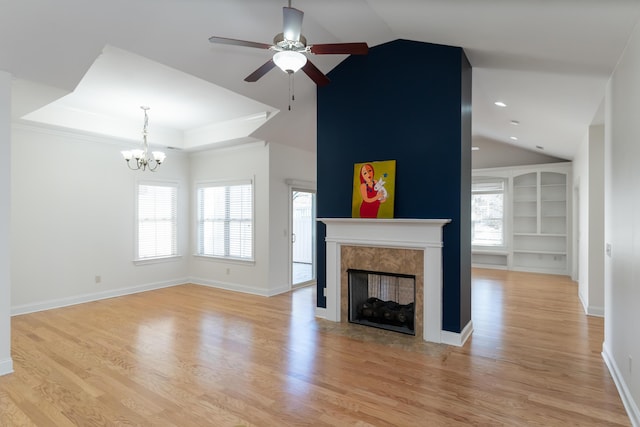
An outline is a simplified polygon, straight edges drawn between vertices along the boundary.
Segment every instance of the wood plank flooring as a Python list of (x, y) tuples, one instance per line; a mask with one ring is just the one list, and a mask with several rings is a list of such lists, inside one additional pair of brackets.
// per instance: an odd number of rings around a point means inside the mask
[(489, 270), (473, 270), (473, 336), (463, 348), (417, 343), (412, 337), (355, 325), (339, 325), (314, 318), (315, 292), (312, 286), (270, 299), (193, 285), (180, 286), (12, 318), (14, 374), (0, 377), (0, 426), (372, 426), (505, 425), (580, 426), (631, 425), (600, 354), (603, 337), (603, 319), (586, 317), (577, 298), (577, 285), (564, 277)]

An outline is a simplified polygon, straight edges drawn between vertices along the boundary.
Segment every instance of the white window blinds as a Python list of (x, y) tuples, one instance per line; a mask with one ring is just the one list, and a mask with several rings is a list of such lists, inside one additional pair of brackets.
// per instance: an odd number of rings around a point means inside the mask
[(198, 234), (198, 244), (197, 251), (198, 255), (251, 260), (253, 259), (253, 186), (251, 180), (231, 183), (214, 183), (202, 184), (197, 187)]
[(489, 246), (494, 247), (505, 246), (504, 234), (505, 236), (504, 206), (505, 180), (502, 178), (483, 178), (472, 181), (472, 246)]
[(177, 185), (164, 183), (152, 184), (138, 184), (137, 207), (138, 224), (137, 241), (137, 259), (141, 260), (155, 258), (177, 256)]

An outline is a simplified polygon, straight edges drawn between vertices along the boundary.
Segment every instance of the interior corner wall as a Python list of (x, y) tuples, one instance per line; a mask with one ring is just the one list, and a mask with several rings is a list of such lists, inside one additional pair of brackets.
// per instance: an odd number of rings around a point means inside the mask
[[(367, 56), (351, 56), (329, 73), (331, 84), (318, 89), (317, 185), (317, 217), (351, 217), (353, 163), (369, 161), (396, 160), (396, 179), (394, 217), (399, 218), (449, 218), (453, 221), (443, 228), (443, 330), (460, 332), (470, 318), (470, 241), (471, 111), (471, 69), (461, 48), (399, 40), (371, 48)], [(318, 224), (318, 307), (327, 307), (322, 288), (326, 287), (324, 225)]]
[(10, 374), (13, 370), (11, 355), (11, 334), (10, 327), (11, 323), (10, 310), (11, 283), (10, 268), (10, 242), (11, 200), (11, 134), (10, 130), (11, 122), (11, 75), (5, 72), (0, 71), (0, 375)]
[(589, 266), (589, 241), (590, 235), (588, 230), (589, 218), (589, 136), (587, 132), (573, 158), (573, 189), (574, 193), (573, 198), (575, 216), (573, 221), (573, 234), (577, 244), (572, 252), (574, 258), (572, 264), (574, 269), (574, 278), (578, 283), (578, 295), (585, 311), (588, 312), (589, 302), (589, 274), (588, 270)]
[[(257, 142), (252, 144), (192, 153), (190, 157), (190, 183), (215, 182), (249, 179), (254, 179), (254, 262), (244, 262), (192, 256), (195, 246), (195, 227), (192, 228), (189, 262), (190, 281), (194, 283), (243, 292), (267, 296), (271, 294), (269, 287), (269, 227), (270, 222), (269, 203), (269, 158), (267, 145), (263, 142)], [(195, 198), (195, 190), (192, 186), (189, 193)], [(196, 213), (192, 212), (191, 218), (194, 222)]]
[[(128, 170), (119, 151), (130, 147), (131, 143), (70, 130), (54, 129), (40, 126), (13, 123), (11, 155), (11, 310), (13, 315), (47, 309), (183, 283), (186, 281), (189, 232), (187, 197), (189, 192), (187, 155), (177, 152), (169, 153), (166, 162), (154, 173)], [(139, 265), (134, 264), (136, 185), (142, 181), (170, 181), (178, 184), (178, 248), (183, 257), (167, 262)]]
[(577, 212), (574, 230), (579, 247), (574, 252), (574, 263), (577, 259), (577, 273), (579, 296), (586, 313), (590, 315), (604, 316), (604, 259), (605, 255), (604, 246), (604, 125), (592, 125), (589, 129), (573, 159), (573, 191), (578, 193), (575, 208)]

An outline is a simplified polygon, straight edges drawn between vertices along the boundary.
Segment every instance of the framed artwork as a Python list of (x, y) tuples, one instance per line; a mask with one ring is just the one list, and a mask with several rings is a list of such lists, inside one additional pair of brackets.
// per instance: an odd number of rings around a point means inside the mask
[(352, 208), (352, 218), (393, 218), (394, 212), (395, 182), (396, 160), (388, 160), (386, 161), (377, 161), (357, 163), (354, 166)]

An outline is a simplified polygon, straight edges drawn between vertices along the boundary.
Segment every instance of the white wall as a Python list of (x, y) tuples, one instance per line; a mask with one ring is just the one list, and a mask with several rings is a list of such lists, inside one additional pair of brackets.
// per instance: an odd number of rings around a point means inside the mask
[(605, 258), (605, 341), (603, 347), (603, 354), (620, 392), (634, 425), (640, 425), (640, 338), (638, 330), (640, 323), (640, 122), (640, 36), (640, 30), (637, 26), (608, 84), (605, 105), (605, 242), (611, 244), (611, 256)]
[(11, 136), (10, 132), (11, 124), (11, 75), (0, 70), (0, 376), (13, 371), (11, 355), (10, 308), (11, 293), (10, 256), (11, 194)]
[[(135, 195), (137, 180), (170, 180), (179, 182), (179, 199), (188, 195), (188, 158), (176, 152), (169, 152), (166, 163), (155, 173), (128, 170), (119, 151), (129, 144), (74, 132), (58, 131), (39, 127), (14, 124), (12, 133), (11, 262), (12, 296), (12, 310), (14, 314), (60, 306), (184, 282), (187, 276), (188, 222), (188, 205), (184, 204), (179, 211), (179, 250), (185, 256), (177, 261), (143, 265), (134, 265)], [(101, 283), (96, 283), (96, 276), (101, 276)]]
[(290, 187), (286, 180), (303, 181), (315, 184), (316, 180), (316, 154), (314, 153), (282, 145), (270, 143), (269, 161), (270, 165), (270, 232), (269, 237), (270, 255), (269, 284), (272, 291), (290, 289), (290, 260), (289, 256), (290, 246), (290, 207), (289, 203), (290, 193)]
[(604, 125), (595, 125), (590, 127), (573, 160), (574, 168), (574, 189), (579, 189), (578, 211), (577, 216), (579, 224), (574, 224), (574, 230), (579, 233), (578, 267), (579, 295), (587, 314), (599, 316), (604, 316)]
[[(195, 201), (195, 192), (194, 183), (239, 179), (254, 179), (254, 256), (255, 262), (252, 263), (191, 256), (189, 266), (191, 282), (261, 295), (269, 295), (269, 226), (270, 222), (269, 207), (269, 165), (268, 146), (264, 143), (255, 143), (251, 145), (193, 153), (190, 157), (191, 181), (190, 195)], [(194, 255), (196, 240), (194, 233), (195, 227), (192, 227), (190, 253)], [(192, 223), (195, 219), (195, 213), (192, 209)]]
[(589, 235), (589, 295), (588, 314), (604, 316), (604, 258), (605, 254), (604, 231), (604, 125), (590, 126), (589, 135)]
[(573, 192), (574, 214), (573, 221), (574, 243), (572, 278), (578, 281), (579, 287), (579, 296), (586, 310), (588, 303), (588, 285), (589, 281), (588, 270), (588, 259), (589, 237), (588, 229), (589, 213), (588, 207), (589, 195), (589, 135), (587, 131), (574, 157), (573, 162)]

